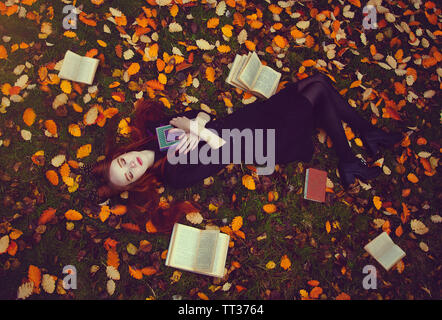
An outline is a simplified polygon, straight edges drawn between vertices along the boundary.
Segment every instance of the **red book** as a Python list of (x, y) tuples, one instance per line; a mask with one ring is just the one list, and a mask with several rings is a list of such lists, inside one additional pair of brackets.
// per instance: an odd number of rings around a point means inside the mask
[(304, 193), (304, 198), (310, 200), (320, 202), (325, 202), (326, 187), (327, 175), (327, 171), (320, 170), (313, 168), (308, 168), (306, 171), (306, 175)]

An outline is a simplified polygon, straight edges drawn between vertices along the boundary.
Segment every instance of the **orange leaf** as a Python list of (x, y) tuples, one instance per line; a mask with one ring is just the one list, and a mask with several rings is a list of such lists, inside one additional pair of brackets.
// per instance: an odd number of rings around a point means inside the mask
[(140, 69), (140, 65), (137, 63), (132, 63), (128, 69), (127, 71), (130, 76), (136, 74)]
[(129, 264), (128, 268), (129, 266), (129, 272), (132, 277), (139, 280), (143, 278), (143, 274), (141, 270), (133, 269)]
[(58, 174), (53, 170), (47, 170), (45, 174), (47, 179), (52, 183), (50, 184), (56, 185), (54, 186), (58, 185), (59, 181)]
[(198, 292), (197, 294), (200, 299), (205, 300), (209, 300), (208, 296), (205, 294), (201, 292)]
[(16, 252), (17, 254), (18, 247), (17, 243), (15, 241), (11, 241), (9, 244), (8, 248), (7, 249), (8, 254), (12, 256), (15, 256)]
[(64, 214), (67, 220), (77, 221), (82, 219), (84, 217), (78, 211), (71, 209)]
[(24, 111), (23, 116), (23, 121), (29, 126), (30, 126), (34, 123), (36, 116), (36, 115), (33, 109), (32, 108), (28, 108)]
[(56, 209), (55, 209), (51, 207), (47, 209), (43, 211), (43, 212), (40, 216), (38, 221), (38, 225), (42, 225), (47, 223), (51, 221), (55, 216)]
[(291, 267), (291, 262), (289, 258), (288, 259), (287, 255), (283, 255), (281, 259), (281, 261), (280, 266), (285, 270), (286, 270)]
[(53, 120), (49, 119), (50, 120), (45, 120), (44, 124), (47, 130), (53, 135), (57, 135), (57, 126), (55, 122)]
[(410, 172), (407, 176), (407, 178), (410, 182), (415, 183), (417, 183), (419, 180), (415, 174), (411, 173)]
[(316, 299), (322, 294), (323, 290), (321, 287), (315, 287), (311, 290), (310, 295), (310, 297)]
[(28, 277), (30, 281), (33, 281), (35, 289), (36, 287), (37, 289), (40, 285), (41, 281), (41, 272), (39, 268), (33, 265), (30, 265), (28, 271)]
[(112, 266), (118, 269), (120, 262), (118, 254), (115, 249), (110, 249), (112, 250), (108, 250), (107, 259), (107, 264), (108, 266)]
[(277, 208), (276, 205), (272, 204), (267, 204), (263, 206), (263, 209), (265, 212), (270, 214), (276, 212)]
[(403, 230), (402, 226), (400, 226), (396, 228), (395, 233), (397, 237), (399, 237), (403, 234)]
[(131, 223), (124, 223), (120, 226), (123, 228), (128, 231), (137, 232), (141, 232), (141, 230), (139, 226), (135, 224)]
[(237, 216), (233, 219), (232, 224), (232, 229), (233, 231), (237, 231), (242, 227), (243, 223), (243, 218), (241, 216)]
[(336, 298), (336, 300), (351, 300), (350, 296), (347, 294), (343, 292), (339, 294)]
[(242, 184), (249, 190), (255, 190), (256, 188), (256, 186), (253, 177), (249, 175), (244, 175), (242, 178)]
[(214, 68), (209, 66), (209, 67), (206, 68), (206, 76), (207, 80), (213, 83), (215, 79), (215, 72)]
[(146, 224), (146, 231), (149, 233), (156, 233), (157, 231), (156, 227), (153, 224), (151, 220), (149, 220)]
[(0, 59), (7, 59), (8, 55), (6, 48), (2, 45), (0, 45)]
[(312, 280), (308, 281), (308, 284), (311, 286), (315, 287), (319, 285), (319, 281), (315, 280)]
[(143, 275), (150, 276), (156, 273), (158, 271), (153, 267), (144, 267), (141, 271)]
[(124, 215), (127, 211), (127, 207), (124, 205), (117, 205), (110, 209), (110, 211), (115, 215)]

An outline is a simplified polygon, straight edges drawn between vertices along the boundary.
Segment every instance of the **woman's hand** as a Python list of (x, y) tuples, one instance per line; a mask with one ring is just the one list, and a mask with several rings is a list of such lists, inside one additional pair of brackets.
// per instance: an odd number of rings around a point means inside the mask
[(173, 136), (180, 134), (177, 138), (181, 141), (177, 145), (173, 145), (172, 147), (177, 149), (181, 155), (182, 153), (186, 154), (190, 151), (196, 148), (200, 140), (200, 137), (192, 132), (185, 132), (183, 129), (179, 128), (174, 128), (168, 131), (168, 138), (170, 134), (175, 135)]
[(185, 131), (186, 133), (190, 132), (191, 120), (184, 116), (179, 116), (181, 117), (176, 117), (170, 120), (170, 124)]

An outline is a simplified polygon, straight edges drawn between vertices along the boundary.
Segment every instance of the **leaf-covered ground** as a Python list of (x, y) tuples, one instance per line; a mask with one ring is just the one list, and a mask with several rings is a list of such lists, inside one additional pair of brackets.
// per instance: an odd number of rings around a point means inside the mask
[[(245, 1), (95, 0), (73, 1), (80, 10), (76, 29), (63, 29), (63, 22), (70, 22), (62, 8), (70, 1), (0, 1), (0, 202), (0, 298), (59, 299), (172, 299), (174, 295), (190, 299), (441, 299), (440, 179), (437, 172), (440, 153), (440, 62), (441, 10), (436, 1), (372, 1), (377, 8), (377, 29), (363, 30), (363, 2), (356, 0), (254, 2)], [(179, 271), (163, 265), (170, 235), (131, 232), (128, 218), (116, 209), (107, 217), (83, 208), (79, 195), (88, 192), (91, 185), (75, 172), (79, 165), (93, 163), (103, 154), (105, 132), (111, 118), (119, 120), (119, 136), (124, 142), (126, 122), (133, 114), (133, 103), (142, 96), (161, 101), (170, 114), (178, 111), (178, 105), (205, 110), (220, 118), (252, 102), (256, 98), (224, 83), (235, 54), (246, 54), (254, 49), (262, 61), (282, 73), (280, 87), (319, 71), (329, 75), (342, 95), (366, 118), (379, 127), (404, 133), (405, 138), (397, 147), (386, 151), (381, 159), (368, 159), (359, 136), (346, 127), (347, 137), (355, 153), (382, 166), (384, 174), (369, 184), (360, 183), (352, 192), (343, 192), (336, 170), (337, 160), (330, 140), (320, 129), (314, 137), (316, 151), (312, 163), (295, 163), (280, 167), (270, 176), (255, 177), (251, 166), (230, 166), (219, 175), (191, 188), (177, 192), (164, 188), (163, 201), (192, 199), (201, 204), (203, 221), (196, 226), (216, 225), (224, 231), (235, 230), (226, 263), (227, 275), (220, 279)], [(60, 62), (68, 49), (101, 60), (92, 86), (57, 78)], [(406, 257), (387, 273), (362, 247), (384, 230), (406, 253)], [(306, 167), (328, 170), (327, 202), (323, 204), (302, 200)], [(364, 265), (376, 265), (378, 280), (376, 290), (365, 290), (362, 285)], [(63, 290), (63, 268), (66, 264), (76, 266), (78, 282), (77, 289)], [(199, 216), (181, 222), (189, 225)]]

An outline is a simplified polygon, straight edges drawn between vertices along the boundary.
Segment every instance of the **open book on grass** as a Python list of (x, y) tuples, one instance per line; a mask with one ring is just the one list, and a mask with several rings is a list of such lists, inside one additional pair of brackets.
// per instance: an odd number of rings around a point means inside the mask
[(99, 59), (89, 57), (81, 56), (67, 49), (61, 68), (59, 72), (58, 77), (62, 79), (66, 79), (78, 82), (86, 83), (90, 85), (92, 84), (95, 74), (99, 64)]
[(247, 55), (236, 55), (232, 65), (228, 76), (226, 80), (227, 83), (243, 90), (251, 92), (253, 94), (265, 99), (270, 97), (275, 93), (278, 86), (281, 75), (281, 73), (274, 70), (268, 66), (262, 64), (258, 56), (254, 50)]
[(172, 232), (165, 264), (168, 266), (197, 273), (221, 278), (224, 276), (224, 272), (229, 242), (230, 238), (228, 234), (221, 233), (217, 230), (204, 230), (176, 223)]
[(395, 244), (386, 232), (383, 232), (364, 247), (364, 249), (378, 261), (387, 271), (403, 258), (406, 254), (400, 247)]

